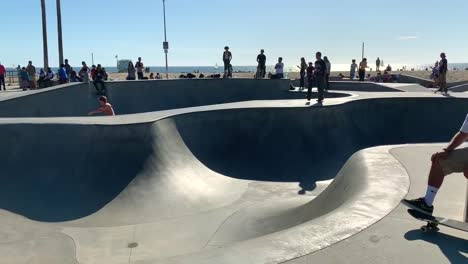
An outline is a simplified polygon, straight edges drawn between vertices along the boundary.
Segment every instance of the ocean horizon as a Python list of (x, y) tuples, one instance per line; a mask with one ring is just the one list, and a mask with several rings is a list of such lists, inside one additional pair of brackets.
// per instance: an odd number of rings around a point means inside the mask
[[(197, 72), (202, 73), (223, 73), (224, 69), (223, 65), (216, 66), (168, 66), (168, 73), (193, 73)], [(393, 71), (400, 69), (405, 66), (407, 71), (413, 69), (419, 71), (429, 69), (434, 64), (413, 64), (415, 65), (407, 64), (390, 64)], [(248, 72), (255, 73), (257, 69), (257, 66), (237, 66), (233, 65), (233, 72)], [(342, 71), (346, 72), (349, 71), (350, 64), (332, 64), (332, 72)], [(449, 63), (449, 70), (464, 70), (468, 69), (468, 63)], [(151, 72), (164, 74), (166, 71), (165, 66), (148, 66)], [(285, 64), (285, 72), (297, 72), (300, 70), (294, 65)], [(117, 67), (113, 66), (104, 66), (104, 67), (108, 73), (118, 73)], [(265, 67), (267, 72), (274, 72), (274, 65), (270, 65)], [(369, 69), (375, 70), (375, 65), (369, 64)], [(78, 67), (71, 65), (76, 72), (82, 67)], [(50, 67), (55, 73), (58, 69), (58, 67)], [(40, 72), (41, 67), (35, 65), (38, 73)], [(9, 67), (7, 71), (13, 71), (17, 69)], [(385, 67), (381, 66), (383, 70), (388, 64)]]

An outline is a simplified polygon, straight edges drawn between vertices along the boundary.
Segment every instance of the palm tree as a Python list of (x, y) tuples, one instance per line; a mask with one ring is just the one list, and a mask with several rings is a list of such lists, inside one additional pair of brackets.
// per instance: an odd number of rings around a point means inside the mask
[(48, 66), (48, 49), (47, 40), (46, 13), (45, 0), (41, 0), (42, 17), (42, 21), (43, 39), (43, 47), (44, 65), (44, 69), (47, 70)]
[(63, 64), (63, 50), (62, 31), (61, 12), (61, 1), (59, 0), (56, 1), (57, 11), (57, 16), (58, 34), (58, 40), (59, 58), (59, 65)]

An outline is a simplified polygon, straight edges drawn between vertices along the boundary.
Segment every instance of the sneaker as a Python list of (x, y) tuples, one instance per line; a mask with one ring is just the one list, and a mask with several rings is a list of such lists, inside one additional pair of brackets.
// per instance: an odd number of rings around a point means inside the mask
[(433, 206), (428, 206), (425, 201), (424, 197), (420, 198), (411, 200), (405, 199), (402, 202), (409, 207), (420, 212), (425, 214), (432, 215), (434, 208)]

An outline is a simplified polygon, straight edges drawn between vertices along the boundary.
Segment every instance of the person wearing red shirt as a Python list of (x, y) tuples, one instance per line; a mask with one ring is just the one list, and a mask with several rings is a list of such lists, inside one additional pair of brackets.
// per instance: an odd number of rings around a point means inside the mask
[(92, 68), (90, 72), (91, 76), (91, 78), (94, 82), (96, 75), (96, 66), (94, 65), (92, 65)]
[(0, 91), (1, 89), (2, 84), (3, 86), (3, 90), (6, 90), (5, 79), (6, 74), (6, 70), (4, 66), (0, 63)]

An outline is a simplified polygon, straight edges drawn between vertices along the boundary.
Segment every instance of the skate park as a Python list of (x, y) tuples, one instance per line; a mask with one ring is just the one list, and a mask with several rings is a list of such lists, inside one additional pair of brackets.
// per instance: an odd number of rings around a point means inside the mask
[[(464, 263), (468, 260), (467, 233), (443, 227), (438, 233), (422, 233), (418, 228), (424, 224), (408, 215), (400, 199), (421, 195), (426, 186), (431, 154), (444, 146), (459, 129), (466, 115), (468, 96), (462, 92), (453, 92), (448, 96), (439, 95), (417, 84), (384, 84), (334, 81), (323, 105), (305, 105), (305, 92), (289, 91), (289, 80), (262, 80), (233, 79), (229, 80), (178, 80), (119, 82), (108, 82), (108, 96), (116, 111), (116, 117), (87, 117), (86, 113), (98, 105), (91, 84), (69, 84), (43, 90), (4, 94), (0, 97), (1, 153), (4, 164), (0, 169), (1, 180), (0, 195), (0, 252), (5, 263), (414, 263)], [(461, 173), (448, 176), (436, 201), (434, 214), (461, 221), (466, 221), (467, 182)]]

